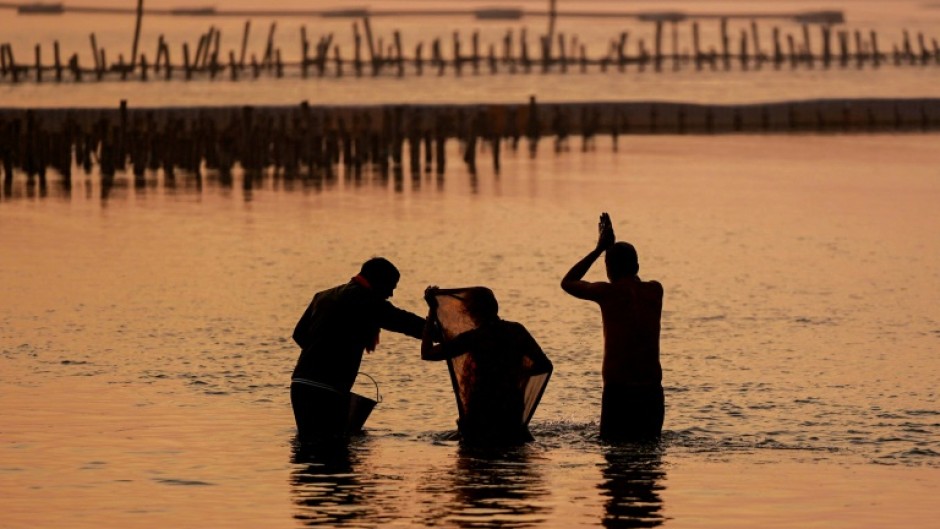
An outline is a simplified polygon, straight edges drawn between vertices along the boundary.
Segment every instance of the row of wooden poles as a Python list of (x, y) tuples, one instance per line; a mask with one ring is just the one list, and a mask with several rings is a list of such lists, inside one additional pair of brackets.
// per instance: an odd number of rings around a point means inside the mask
[(527, 104), (334, 106), (317, 108), (306, 103), (287, 107), (128, 108), (126, 101), (114, 109), (0, 109), (0, 164), (6, 184), (18, 173), (44, 180), (50, 167), (68, 181), (75, 166), (89, 173), (96, 167), (104, 179), (129, 170), (139, 177), (149, 170), (161, 170), (168, 179), (178, 171), (198, 174), (207, 169), (229, 176), (237, 164), (249, 175), (273, 170), (288, 176), (331, 174), (341, 164), (359, 169), (366, 165), (382, 170), (402, 170), (406, 159), (412, 173), (446, 170), (446, 141), (459, 140), (462, 160), (475, 173), (478, 153), (489, 152), (495, 172), (499, 170), (502, 145), (515, 149), (524, 141), (534, 157), (540, 138), (551, 137), (556, 151), (566, 150), (571, 136), (581, 136), (583, 149), (589, 149), (597, 135), (610, 134), (615, 149), (620, 134), (672, 134), (790, 132), (940, 131), (940, 99), (868, 100), (823, 100), (747, 105), (707, 105), (668, 103), (564, 103), (540, 104), (532, 97)]
[[(363, 18), (364, 39), (358, 23), (353, 24), (353, 59), (345, 60), (332, 34), (320, 37), (314, 45), (309, 38), (305, 26), (300, 29), (300, 60), (288, 63), (283, 60), (281, 48), (275, 43), (276, 21), (270, 25), (262, 56), (247, 52), (252, 22), (246, 20), (239, 51), (232, 49), (225, 58), (221, 45), (221, 30), (211, 26), (193, 49), (185, 42), (181, 48), (182, 64), (172, 61), (169, 43), (160, 34), (152, 61), (143, 53), (133, 52), (128, 60), (120, 53), (116, 62), (108, 62), (106, 50), (98, 44), (94, 32), (90, 36), (91, 53), (95, 63), (90, 67), (79, 65), (79, 54), (73, 52), (64, 63), (58, 41), (53, 42), (53, 60), (51, 64), (44, 62), (41, 44), (35, 45), (33, 64), (19, 62), (10, 43), (0, 44), (0, 79), (14, 83), (31, 78), (40, 83), (49, 77), (60, 82), (69, 76), (75, 81), (118, 75), (122, 79), (173, 78), (175, 70), (190, 80), (196, 74), (213, 78), (226, 72), (232, 80), (250, 76), (256, 78), (263, 74), (283, 77), (288, 69), (304, 77), (311, 75), (378, 75), (386, 71), (403, 77), (409, 69), (419, 76), (427, 70), (442, 75), (449, 69), (458, 74), (470, 68), (475, 74), (486, 68), (492, 73), (515, 72), (587, 70), (592, 67), (605, 71), (612, 68), (623, 70), (629, 65), (660, 70), (668, 62), (676, 69), (685, 64), (694, 64), (696, 68), (731, 68), (734, 63), (746, 68), (768, 64), (783, 66), (879, 65), (887, 62), (916, 65), (940, 64), (940, 50), (937, 39), (918, 33), (915, 40), (905, 29), (900, 45), (894, 44), (890, 54), (881, 52), (876, 32), (834, 30), (832, 25), (819, 25), (819, 43), (814, 49), (810, 26), (803, 24), (799, 35), (783, 35), (777, 26), (773, 28), (771, 49), (764, 49), (756, 21), (741, 31), (734, 43), (726, 18), (720, 20), (720, 46), (706, 49), (702, 46), (698, 21), (691, 23), (691, 52), (680, 51), (678, 23), (672, 23), (671, 52), (665, 50), (665, 21), (656, 21), (652, 50), (642, 38), (637, 41), (635, 54), (630, 53), (630, 33), (624, 32), (610, 40), (603, 56), (591, 58), (577, 36), (567, 37), (563, 34), (539, 36), (540, 57), (536, 59), (530, 51), (526, 29), (522, 27), (517, 36), (509, 29), (499, 44), (489, 44), (484, 52), (478, 31), (472, 33), (469, 50), (465, 49), (459, 33), (454, 31), (449, 55), (445, 53), (446, 44), (438, 37), (426, 49), (423, 42), (417, 44), (412, 55), (406, 57), (400, 31), (394, 31), (389, 45), (374, 36), (368, 18)], [(363, 57), (363, 40), (369, 56)]]

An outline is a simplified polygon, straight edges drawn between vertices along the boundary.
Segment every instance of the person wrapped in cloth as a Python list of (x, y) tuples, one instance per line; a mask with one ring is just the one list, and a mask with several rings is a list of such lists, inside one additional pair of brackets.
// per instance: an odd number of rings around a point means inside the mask
[[(498, 303), (491, 289), (483, 287), (444, 290), (429, 286), (424, 295), (431, 309), (425, 325), (420, 358), (429, 361), (448, 361), (460, 413), (458, 427), (462, 442), (477, 445), (512, 445), (532, 440), (526, 425), (541, 397), (553, 366), (539, 345), (522, 324), (501, 319), (498, 314)], [(456, 309), (467, 322), (459, 327), (439, 328), (438, 297), (460, 300)], [(435, 345), (438, 335), (443, 340)]]
[(425, 324), (424, 318), (396, 307), (388, 299), (392, 296), (400, 278), (398, 269), (387, 259), (376, 257), (364, 262), (359, 273), (347, 283), (316, 293), (294, 329), (293, 339), (302, 349), (293, 372), (290, 395), (300, 441), (341, 439), (346, 435), (349, 395), (358, 373), (364, 351), (373, 352), (379, 343), (379, 330), (384, 329), (417, 338), (422, 337)]

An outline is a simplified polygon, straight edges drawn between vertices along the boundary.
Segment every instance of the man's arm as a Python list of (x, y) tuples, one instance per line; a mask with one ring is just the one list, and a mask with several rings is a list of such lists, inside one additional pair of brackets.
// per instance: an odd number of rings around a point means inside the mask
[(400, 333), (415, 338), (422, 338), (425, 325), (425, 319), (417, 315), (405, 310), (397, 308), (388, 301), (384, 301), (380, 314), (380, 327), (387, 330)]
[(421, 356), (422, 360), (435, 361), (445, 360), (463, 354), (473, 347), (476, 339), (476, 334), (474, 329), (463, 333), (448, 341), (435, 344), (434, 341), (439, 339), (438, 336), (440, 332), (433, 323), (433, 314), (429, 314), (423, 333), (421, 349)]
[(573, 266), (564, 277), (561, 282), (561, 288), (566, 292), (576, 297), (583, 299), (596, 300), (599, 293), (595, 284), (581, 280), (600, 255), (616, 241), (609, 215), (605, 212), (600, 216), (598, 241), (595, 248)]
[(596, 299), (597, 290), (592, 283), (582, 280), (584, 276), (603, 251), (602, 249), (595, 248), (571, 268), (561, 281), (561, 288), (569, 294), (582, 299), (592, 300)]

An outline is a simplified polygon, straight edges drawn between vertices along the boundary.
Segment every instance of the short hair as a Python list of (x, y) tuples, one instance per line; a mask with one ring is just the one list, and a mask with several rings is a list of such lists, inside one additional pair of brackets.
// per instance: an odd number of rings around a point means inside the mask
[(498, 313), (498, 304), (495, 295), (491, 289), (484, 287), (474, 287), (467, 290), (462, 297), (464, 301), (468, 314), (479, 324), (494, 318)]
[(391, 287), (396, 284), (400, 278), (400, 272), (390, 261), (382, 257), (373, 257), (362, 264), (360, 274), (375, 287)]
[(605, 261), (609, 277), (614, 278), (629, 277), (637, 274), (639, 269), (638, 256), (635, 247), (629, 243), (620, 241), (615, 243), (608, 248), (606, 252)]

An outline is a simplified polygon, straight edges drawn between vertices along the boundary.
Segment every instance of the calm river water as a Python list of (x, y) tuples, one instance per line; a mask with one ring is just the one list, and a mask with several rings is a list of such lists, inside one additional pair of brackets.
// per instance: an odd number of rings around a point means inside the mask
[[(637, 526), (714, 527), (767, 525), (849, 527), (930, 525), (940, 464), (938, 380), (940, 222), (937, 136), (622, 137), (618, 153), (603, 139), (594, 152), (555, 153), (544, 144), (538, 157), (508, 153), (499, 176), (484, 168), (474, 177), (453, 164), (445, 176), (344, 175), (321, 181), (289, 181), (269, 174), (256, 188), (223, 184), (213, 174), (167, 182), (157, 173), (140, 182), (120, 178), (105, 195), (96, 175), (76, 177), (68, 191), (53, 177), (45, 188), (18, 177), (0, 202), (0, 397), (0, 509), (3, 527), (406, 526)], [(383, 399), (368, 423), (368, 433), (340, 455), (297, 452), (286, 386), (297, 352), (289, 333), (313, 292), (349, 279), (362, 259), (384, 254), (399, 265), (404, 276), (394, 299), (401, 307), (423, 312), (422, 288), (483, 284), (495, 289), (505, 318), (525, 323), (555, 363), (556, 371), (532, 425), (537, 442), (511, 453), (469, 453), (446, 436), (454, 428), (455, 406), (444, 366), (419, 361), (418, 342), (388, 333), (362, 367), (379, 381)], [(597, 308), (562, 294), (559, 277), (594, 244), (597, 213), (610, 211), (619, 236), (637, 244), (643, 276), (660, 280), (666, 288), (663, 341), (667, 417), (663, 442), (655, 446), (608, 446), (598, 441), (601, 333)]]
[[(500, 175), (481, 162), (478, 175), (466, 173), (452, 142), (446, 175), (338, 174), (332, 178), (291, 180), (271, 173), (247, 186), (238, 171), (230, 183), (211, 173), (166, 180), (160, 171), (137, 181), (123, 173), (106, 189), (98, 175), (76, 172), (69, 187), (54, 173), (44, 186), (19, 173), (0, 195), (0, 528), (408, 527), (903, 527), (935, 525), (940, 466), (940, 310), (940, 211), (940, 138), (935, 134), (897, 135), (622, 136), (616, 151), (606, 137), (584, 153), (577, 138), (558, 155), (547, 140), (532, 159), (525, 150), (505, 153)], [(533, 421), (534, 444), (496, 453), (466, 450), (451, 440), (456, 410), (445, 366), (419, 361), (419, 342), (385, 332), (378, 350), (364, 359), (363, 370), (377, 379), (383, 400), (367, 423), (367, 433), (338, 454), (298, 450), (287, 388), (298, 351), (288, 336), (315, 291), (349, 280), (362, 261), (376, 254), (390, 258), (404, 273), (393, 302), (422, 314), (424, 286), (489, 285), (500, 300), (502, 317), (525, 324), (554, 362), (555, 372)], [(935, 97), (940, 67), (887, 67), (876, 70), (741, 71), (491, 76), (168, 83), (1, 84), (0, 106), (115, 106), (122, 97), (133, 106), (466, 101), (645, 99), (730, 103), (828, 97)], [(599, 441), (601, 330), (597, 307), (566, 296), (557, 285), (567, 269), (593, 247), (598, 213), (610, 211), (618, 236), (637, 245), (642, 275), (665, 286), (662, 351), (667, 408), (663, 441), (655, 445), (611, 446)], [(77, 15), (29, 18), (1, 12), (0, 33), (26, 58), (38, 40), (85, 52), (91, 30), (110, 51), (128, 43), (128, 19)], [(940, 12), (931, 2), (841, 1), (851, 27), (879, 29), (896, 41), (902, 30), (934, 32)], [(144, 40), (150, 48), (161, 31), (175, 47), (195, 40), (212, 23), (223, 29), (223, 47), (235, 46), (244, 20), (163, 19), (145, 23)], [(616, 20), (562, 27), (599, 52), (622, 28)], [(406, 39), (449, 37), (455, 25), (434, 19), (400, 23)], [(757, 8), (733, 2), (670, 2), (678, 10)], [(312, 34), (331, 31), (348, 47), (350, 21), (325, 20)], [(761, 10), (805, 10), (811, 2), (762, 2)], [(280, 20), (279, 32), (293, 43), (302, 20)], [(254, 24), (253, 50), (261, 46), (268, 19)], [(500, 38), (506, 25), (482, 25), (484, 38)], [(389, 40), (395, 21), (376, 19), (376, 30)], [(356, 390), (370, 396), (376, 387), (362, 383)], [(217, 6), (254, 7), (247, 0)]]

